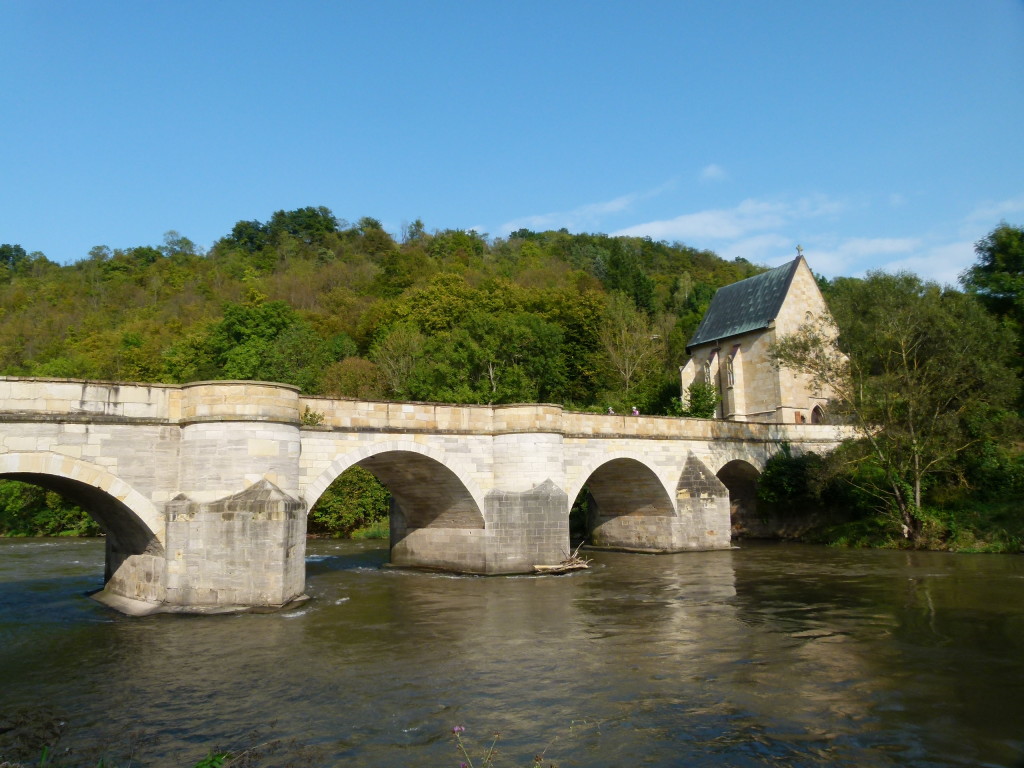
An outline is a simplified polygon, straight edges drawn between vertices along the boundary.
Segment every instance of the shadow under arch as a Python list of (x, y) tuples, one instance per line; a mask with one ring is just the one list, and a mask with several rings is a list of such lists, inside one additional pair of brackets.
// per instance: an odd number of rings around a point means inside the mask
[(718, 479), (725, 485), (729, 492), (731, 522), (733, 530), (744, 530), (748, 527), (746, 522), (757, 518), (757, 487), (761, 472), (753, 465), (741, 458), (727, 462), (717, 473)]
[[(309, 483), (305, 486), (304, 497), (310, 510), (331, 484), (346, 470), (353, 466), (359, 466), (373, 473), (383, 484), (388, 485), (387, 479), (379, 475), (378, 471), (387, 473), (397, 485), (401, 483), (405, 486), (412, 485), (407, 481), (403, 483), (403, 478), (415, 477), (417, 481), (433, 481), (443, 475), (445, 484), (459, 487), (461, 495), (465, 495), (478, 515), (484, 504), (484, 495), (471, 479), (467, 468), (451, 458), (418, 443), (404, 440), (393, 440), (386, 443), (373, 445), (339, 455)], [(413, 462), (404, 474), (400, 466), (404, 457)], [(394, 496), (395, 490), (388, 487)], [(483, 527), (483, 516), (479, 519)]]
[(367, 455), (338, 458), (309, 488), (320, 489), (316, 496), (307, 499), (310, 510), (332, 481), (348, 468), (358, 466), (370, 472), (391, 492), (390, 525), (391, 564), (485, 573), (487, 566), (484, 516), (476, 499), (461, 477), (440, 460), (421, 451), (392, 447), (381, 447)]
[(585, 541), (592, 545), (613, 548), (652, 550), (664, 548), (664, 522), (676, 518), (676, 507), (658, 475), (644, 463), (635, 458), (619, 457), (601, 464), (588, 476), (583, 487), (585, 515), (579, 522)]
[(394, 504), (403, 515), (405, 528), (485, 528), (484, 519), (479, 507), (462, 481), (451, 469), (434, 459), (421, 454), (398, 450), (372, 455), (355, 464), (371, 472), (391, 492)]
[(358, 466), (370, 472), (389, 490), (395, 503), (401, 508), (409, 527), (450, 527), (485, 528), (484, 519), (478, 502), (462, 478), (439, 459), (423, 452), (400, 448), (384, 447), (365, 456), (353, 455), (339, 457), (308, 488), (306, 502), (310, 510), (333, 481), (349, 468)]
[(106, 551), (104, 580), (105, 590), (121, 596), (153, 601), (163, 599), (164, 520), (148, 500), (121, 480), (97, 466), (56, 454), (34, 453), (30, 454), (5, 454), (0, 457), (0, 478), (28, 483), (57, 493), (86, 510), (105, 533)]

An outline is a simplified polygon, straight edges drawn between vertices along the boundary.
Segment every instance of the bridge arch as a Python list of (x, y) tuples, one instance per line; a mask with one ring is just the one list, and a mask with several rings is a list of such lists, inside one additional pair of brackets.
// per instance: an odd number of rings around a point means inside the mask
[(574, 505), (578, 495), (587, 488), (587, 504), (570, 512), (570, 528), (583, 535), (583, 540), (594, 546), (621, 549), (655, 551), (660, 540), (678, 524), (678, 516), (674, 498), (667, 490), (664, 479), (639, 457), (626, 455), (609, 457), (575, 482), (570, 502)]
[(126, 483), (98, 466), (59, 454), (44, 452), (12, 453), (0, 455), (0, 477), (29, 483), (57, 492), (85, 509), (101, 526), (105, 534), (105, 554), (104, 588), (95, 598), (128, 613), (144, 612), (137, 607), (142, 603), (159, 604), (165, 597), (165, 520), (150, 501)]
[(650, 466), (642, 455), (627, 450), (601, 455), (600, 461), (584, 467), (572, 477), (568, 478), (568, 503), (571, 507), (585, 486), (600, 504), (600, 499), (594, 493), (595, 486), (608, 501), (616, 500), (618, 495), (625, 492), (627, 483), (636, 482), (641, 485), (640, 492), (645, 500), (635, 499), (634, 504), (647, 508), (647, 512), (633, 512), (639, 514), (674, 515), (676, 510), (672, 500), (671, 485), (667, 479)]
[(602, 516), (609, 517), (623, 515), (672, 517), (676, 512), (675, 506), (662, 478), (639, 458), (625, 455), (609, 459), (595, 468), (573, 488), (574, 493), (568, 497), (572, 504), (585, 485), (601, 512)]
[(307, 487), (304, 496), (310, 509), (334, 480), (352, 466), (359, 466), (371, 472), (386, 486), (405, 517), (405, 524), (411, 528), (428, 527), (484, 528), (483, 495), (476, 484), (470, 479), (468, 469), (441, 452), (412, 441), (390, 441), (357, 449), (337, 457)]
[(734, 526), (743, 520), (756, 514), (757, 510), (757, 483), (761, 473), (760, 469), (750, 462), (744, 459), (733, 459), (721, 467), (716, 474), (720, 481), (725, 485), (729, 492), (730, 506), (730, 516)]
[(37, 485), (61, 494), (83, 507), (101, 524), (107, 534), (116, 538), (131, 549), (161, 548), (165, 535), (165, 519), (151, 501), (122, 480), (100, 466), (60, 454), (47, 452), (0, 453), (0, 476)]

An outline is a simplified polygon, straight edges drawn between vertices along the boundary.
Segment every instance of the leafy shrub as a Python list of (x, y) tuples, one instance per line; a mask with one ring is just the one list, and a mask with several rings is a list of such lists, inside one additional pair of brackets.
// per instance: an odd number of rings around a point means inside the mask
[(682, 416), (694, 418), (713, 418), (718, 405), (722, 400), (716, 388), (709, 384), (699, 381), (694, 381), (687, 389), (687, 404), (682, 410)]
[(308, 520), (308, 529), (310, 533), (340, 538), (350, 537), (354, 531), (383, 521), (387, 523), (389, 514), (390, 494), (371, 473), (360, 467), (351, 467), (340, 475), (328, 488), (312, 508)]
[(67, 501), (59, 494), (34, 485), (16, 481), (0, 480), (0, 536), (94, 536), (100, 534), (100, 528), (85, 510)]

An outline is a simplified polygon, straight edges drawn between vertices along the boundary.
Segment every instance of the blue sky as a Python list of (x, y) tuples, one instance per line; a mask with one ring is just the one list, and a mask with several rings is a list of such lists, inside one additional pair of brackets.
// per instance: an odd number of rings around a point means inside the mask
[(1018, 0), (859, 2), (389, 2), (137, 2), (0, 0), (0, 242), (16, 243), (64, 263), (82, 259), (95, 244), (122, 247), (158, 243), (173, 229), (206, 248), (243, 219), (267, 220), (275, 210), (322, 204), (347, 221), (373, 215), (395, 234), (417, 217), (432, 229), (461, 228), (502, 236), (519, 227), (647, 235), (773, 266), (791, 259), (801, 243), (813, 269), (830, 276), (905, 268), (947, 283), (974, 261), (973, 243), (1002, 221), (1024, 226), (1024, 4)]

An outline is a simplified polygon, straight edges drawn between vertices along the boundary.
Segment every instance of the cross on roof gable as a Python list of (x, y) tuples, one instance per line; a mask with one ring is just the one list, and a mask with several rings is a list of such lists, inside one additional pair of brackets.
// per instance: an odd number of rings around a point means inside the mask
[(778, 315), (798, 267), (805, 260), (800, 255), (796, 260), (763, 273), (718, 289), (696, 332), (687, 345), (687, 351), (698, 345), (721, 340), (744, 333), (769, 327)]

